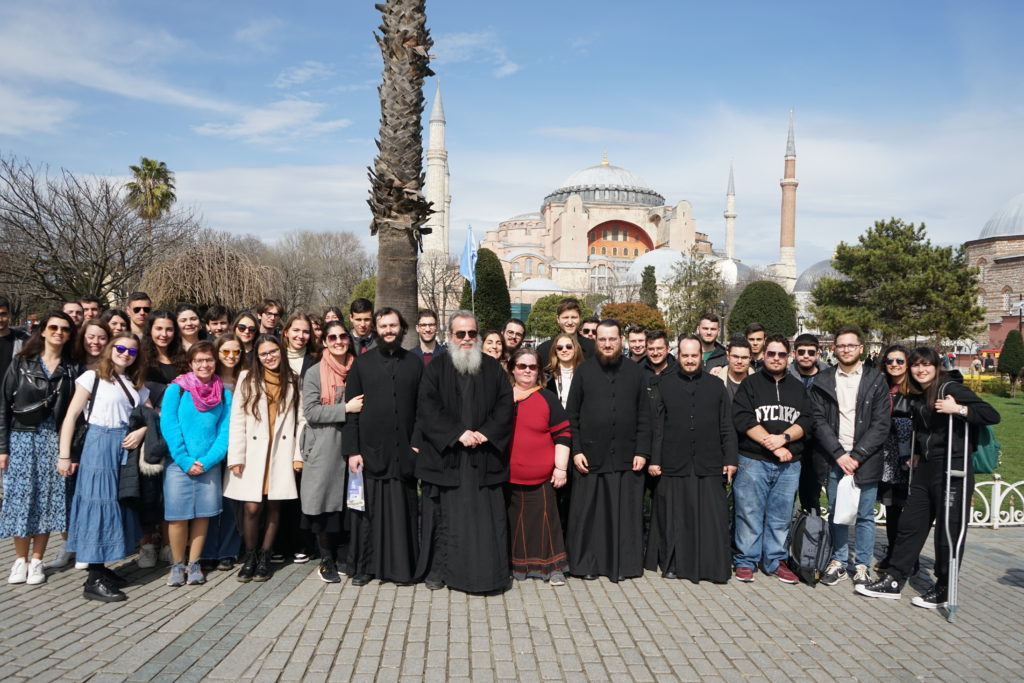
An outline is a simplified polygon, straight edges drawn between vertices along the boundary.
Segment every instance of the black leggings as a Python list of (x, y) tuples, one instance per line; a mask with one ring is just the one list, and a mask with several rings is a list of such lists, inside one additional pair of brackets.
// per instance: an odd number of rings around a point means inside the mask
[(266, 526), (261, 547), (264, 550), (271, 550), (280, 522), (280, 500), (266, 500), (262, 502), (245, 502), (242, 527), (244, 543), (247, 550), (255, 550), (259, 543), (259, 536), (261, 512), (266, 508)]

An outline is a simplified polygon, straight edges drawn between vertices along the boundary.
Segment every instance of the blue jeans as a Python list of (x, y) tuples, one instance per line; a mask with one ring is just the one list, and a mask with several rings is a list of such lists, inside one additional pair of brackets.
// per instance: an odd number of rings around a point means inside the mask
[(800, 461), (784, 463), (773, 463), (757, 460), (740, 455), (737, 474), (733, 482), (733, 489), (735, 516), (735, 545), (738, 551), (734, 556), (734, 566), (755, 568), (759, 561), (766, 573), (772, 573), (789, 554), (785, 544), (793, 514), (795, 494), (798, 488), (801, 466)]
[[(874, 518), (874, 508), (876, 500), (878, 484), (874, 483), (859, 485), (860, 495), (857, 517), (855, 524), (855, 564), (861, 564), (870, 567), (875, 545), (876, 525)], [(833, 547), (832, 559), (840, 562), (846, 568), (849, 558), (849, 526), (833, 524), (831, 520), (834, 516), (837, 488), (839, 482), (844, 475), (843, 470), (833, 463), (830, 470), (827, 485), (827, 495), (829, 507), (829, 524)]]

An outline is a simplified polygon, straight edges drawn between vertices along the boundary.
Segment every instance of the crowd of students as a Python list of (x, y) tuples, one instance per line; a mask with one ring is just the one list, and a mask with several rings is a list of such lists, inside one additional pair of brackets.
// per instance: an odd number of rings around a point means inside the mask
[[(832, 513), (841, 479), (850, 475), (860, 491), (852, 559), (845, 525), (832, 524), (833, 554), (822, 582), (834, 586), (852, 573), (857, 592), (870, 597), (899, 597), (936, 518), (959, 528), (958, 507), (945, 504), (946, 449), (952, 439), (955, 466), (969, 471), (951, 495), (970, 497), (974, 484), (968, 454), (979, 426), (998, 422), (999, 414), (946, 371), (935, 349), (890, 346), (879, 357), (879, 370), (865, 363), (862, 333), (848, 326), (835, 332), (835, 367), (822, 362), (817, 338), (773, 335), (756, 323), (723, 347), (716, 315), (704, 315), (695, 331), (677, 336), (581, 316), (579, 302), (565, 298), (555, 311), (560, 332), (534, 349), (524, 342), (525, 324), (511, 318), (501, 330), (480, 331), (471, 312), (459, 311), (447, 321), (449, 348), (438, 340), (439, 316), (430, 310), (417, 312), (413, 348), (402, 348), (408, 326), (402, 313), (357, 298), (346, 315), (332, 306), (320, 316), (286, 312), (275, 299), (233, 316), (222, 306), (155, 311), (147, 294), (135, 292), (121, 311), (87, 298), (42, 315), (31, 336), (10, 326), (10, 303), (0, 296), (0, 468), (5, 475), (0, 537), (13, 537), (16, 557), (8, 582), (35, 585), (71, 561), (87, 571), (83, 595), (101, 601), (124, 601), (125, 579), (108, 566), (136, 553), (140, 568), (169, 562), (168, 586), (204, 584), (208, 571), (236, 569), (238, 581), (267, 581), (275, 561), (320, 559), (318, 575), (330, 583), (349, 573), (355, 586), (375, 579), (484, 593), (505, 590), (513, 577), (563, 585), (567, 576), (620, 581), (657, 569), (665, 578), (750, 582), (760, 571), (795, 584), (785, 543), (795, 506), (817, 509), (823, 486)], [(913, 603), (927, 608), (946, 604), (945, 534), (936, 534), (936, 583)], [(876, 501), (887, 507), (887, 551), (873, 568)], [(67, 539), (55, 558), (43, 565), (49, 537), (57, 532)]]

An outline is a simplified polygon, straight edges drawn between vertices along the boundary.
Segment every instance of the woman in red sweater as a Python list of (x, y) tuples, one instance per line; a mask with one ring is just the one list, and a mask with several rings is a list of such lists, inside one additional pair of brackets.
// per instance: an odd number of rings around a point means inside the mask
[(510, 462), (510, 491), (508, 516), (510, 528), (512, 572), (515, 579), (540, 578), (555, 586), (565, 585), (564, 573), (568, 564), (555, 497), (555, 489), (565, 486), (571, 441), (571, 433), (567, 414), (555, 394), (540, 386), (541, 369), (536, 353), (530, 349), (518, 349), (508, 361), (508, 371), (513, 380), (513, 389), (516, 406), (514, 432), (509, 446)]

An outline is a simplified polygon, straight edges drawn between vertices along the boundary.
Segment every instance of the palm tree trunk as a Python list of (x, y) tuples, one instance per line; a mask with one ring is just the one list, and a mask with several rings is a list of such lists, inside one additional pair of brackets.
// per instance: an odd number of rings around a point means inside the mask
[(430, 212), (430, 205), (423, 196), (422, 142), (423, 84), (425, 78), (434, 74), (429, 67), (428, 50), (433, 46), (426, 25), (425, 0), (389, 0), (375, 6), (382, 14), (380, 33), (376, 38), (382, 53), (384, 66), (379, 93), (381, 112), (378, 146), (379, 152), (370, 171), (371, 191), (368, 202), (372, 211), (371, 234), (378, 236), (378, 262), (375, 307), (391, 306), (401, 311), (409, 319), (413, 318), (417, 307), (417, 260), (421, 245), (421, 230)]

